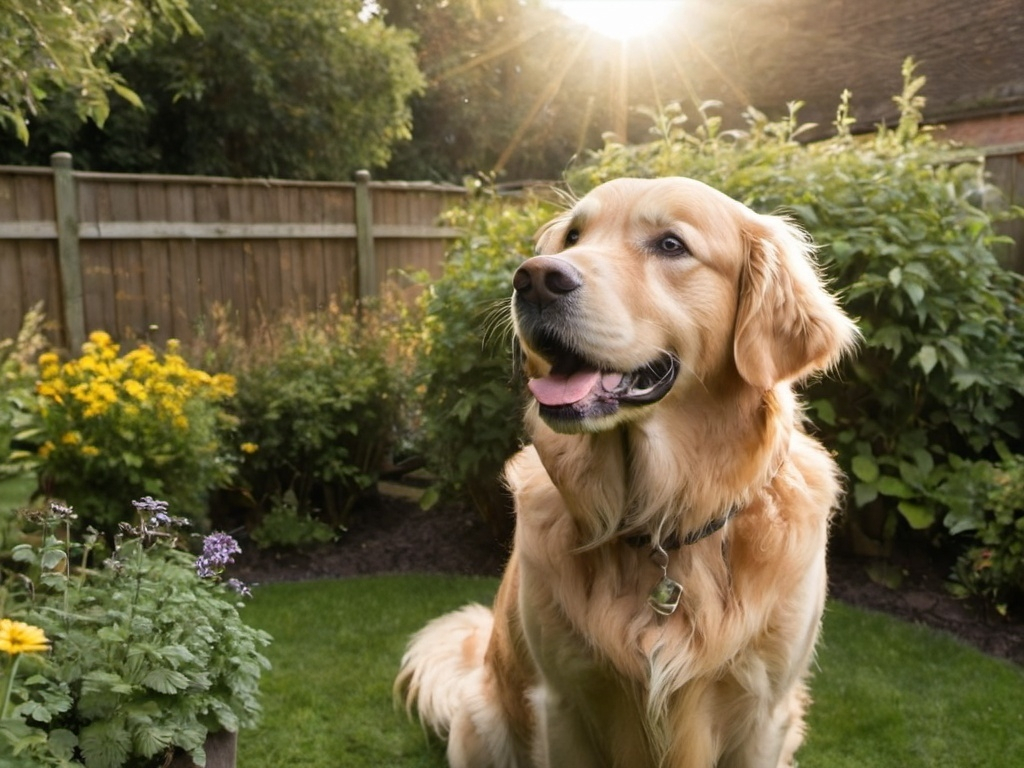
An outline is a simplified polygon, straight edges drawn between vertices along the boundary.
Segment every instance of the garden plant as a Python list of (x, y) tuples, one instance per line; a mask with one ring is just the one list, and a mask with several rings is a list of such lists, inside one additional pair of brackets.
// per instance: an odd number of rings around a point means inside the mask
[(182, 515), (200, 524), (205, 523), (208, 490), (227, 483), (233, 473), (235, 453), (225, 441), (233, 424), (221, 405), (235, 395), (235, 380), (227, 375), (211, 375), (187, 364), (173, 339), (163, 354), (144, 344), (121, 355), (121, 347), (105, 332), (95, 331), (83, 346), (81, 356), (62, 363), (57, 353), (48, 351), (39, 356), (38, 409), (41, 424), (40, 489), (47, 497), (74, 500), (81, 524), (108, 530), (124, 520), (123, 497), (154, 495), (165, 499)]
[(0, 588), (0, 650), (12, 654), (11, 645), (19, 638), (28, 657), (16, 656), (3, 670), (4, 705), (0, 715), (0, 750), (5, 768), (110, 768), (159, 766), (177, 752), (187, 753), (200, 765), (205, 759), (203, 746), (210, 733), (252, 728), (260, 715), (259, 680), (269, 663), (263, 653), (271, 638), (246, 624), (239, 614), (241, 596), (250, 594), (247, 585), (221, 576), (240, 549), (234, 539), (220, 532), (203, 537), (201, 553), (196, 557), (187, 549), (189, 521), (169, 514), (167, 503), (146, 497), (133, 503), (136, 523), (122, 523), (112, 551), (106, 552), (103, 538), (91, 529), (81, 537), (73, 536), (74, 509), (57, 503), (27, 514), (25, 541), (9, 551)]
[(247, 499), (247, 521), (254, 539), (262, 548), (332, 540), (344, 529), (358, 500), (374, 492), (382, 468), (402, 449), (407, 430), (400, 429), (399, 422), (411, 418), (406, 411), (411, 399), (411, 334), (416, 323), (409, 308), (388, 297), (374, 305), (367, 303), (357, 312), (333, 303), (320, 312), (295, 315), (264, 323), (247, 339), (228, 320), (224, 311), (215, 312), (212, 332), (196, 354), (237, 383), (237, 394), (226, 407), (237, 425), (233, 437), (243, 453), (233, 488)]

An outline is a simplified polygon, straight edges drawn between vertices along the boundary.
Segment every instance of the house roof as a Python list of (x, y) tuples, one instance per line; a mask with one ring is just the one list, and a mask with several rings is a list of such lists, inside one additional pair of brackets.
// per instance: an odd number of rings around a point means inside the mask
[(788, 101), (801, 100), (807, 104), (800, 112), (801, 122), (815, 122), (829, 130), (843, 89), (852, 91), (851, 108), (859, 129), (870, 129), (881, 121), (893, 122), (898, 113), (893, 97), (902, 91), (901, 63), (910, 55), (918, 63), (916, 73), (927, 77), (925, 116), (929, 123), (1024, 112), (1024, 0), (780, 0), (691, 0), (687, 9), (686, 33), (690, 44), (677, 51), (683, 67), (700, 97), (718, 98), (733, 106), (752, 105), (776, 117)]

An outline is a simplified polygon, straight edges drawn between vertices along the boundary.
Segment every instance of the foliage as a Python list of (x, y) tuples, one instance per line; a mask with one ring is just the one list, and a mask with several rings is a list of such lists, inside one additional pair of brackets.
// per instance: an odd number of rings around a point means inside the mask
[(269, 509), (261, 514), (257, 527), (251, 533), (252, 540), (262, 549), (277, 547), (295, 547), (319, 542), (324, 543), (334, 540), (337, 534), (332, 526), (314, 517), (308, 512), (299, 512), (294, 501), (294, 494), (288, 493), (287, 498), (280, 500), (273, 500)]
[(378, 309), (365, 305), (357, 316), (332, 303), (324, 312), (283, 318), (278, 322), (264, 324), (253, 340), (245, 340), (225, 322), (219, 322), (209, 351), (211, 364), (230, 372), (238, 380), (238, 395), (231, 408), (238, 421), (237, 435), (244, 453), (239, 475), (240, 484), (253, 496), (263, 528), (255, 534), (262, 545), (284, 544), (282, 525), (290, 513), (297, 522), (310, 520), (326, 525), (303, 524), (314, 541), (345, 525), (357, 498), (373, 489), (383, 463), (395, 442), (410, 356), (403, 346), (409, 321), (398, 302), (386, 302)]
[(94, 332), (83, 346), (81, 357), (61, 364), (56, 353), (48, 352), (39, 357), (40, 379), (37, 388), (44, 441), (39, 450), (41, 488), (47, 495), (78, 501), (79, 516), (85, 523), (108, 528), (123, 520), (122, 494), (162, 496), (194, 521), (204, 521), (207, 491), (227, 482), (233, 473), (232, 453), (224, 443), (225, 430), (232, 425), (221, 406), (235, 394), (235, 380), (228, 375), (211, 375), (188, 365), (172, 339), (162, 355), (145, 344), (121, 356), (120, 349), (105, 332)]
[(31, 514), (40, 529), (7, 554), (12, 571), (0, 585), (0, 613), (44, 630), (53, 645), (49, 656), (25, 659), (24, 675), (13, 681), (13, 695), (0, 723), (0, 739), (10, 768), (42, 768), (84, 765), (88, 768), (154, 767), (178, 749), (203, 762), (203, 745), (208, 732), (254, 727), (260, 714), (259, 679), (269, 665), (261, 650), (271, 642), (268, 634), (245, 625), (239, 614), (236, 590), (249, 591), (235, 580), (220, 583), (220, 574), (238, 548), (224, 533), (206, 537), (203, 555), (196, 559), (182, 549), (181, 519), (168, 516), (165, 503), (148, 498), (133, 503), (140, 514), (137, 525), (123, 524), (111, 557), (97, 568), (99, 538), (93, 530), (80, 541), (71, 538), (72, 509), (54, 504), (49, 511)]
[(49, 345), (42, 331), (43, 317), (41, 306), (37, 305), (26, 315), (16, 338), (0, 340), (0, 482), (34, 468), (35, 456), (26, 449), (30, 440), (38, 436), (38, 423), (34, 416), (34, 392), (38, 371), (35, 359)]
[(534, 197), (515, 199), (497, 196), (480, 187), (477, 195), (448, 214), (449, 224), (465, 232), (448, 251), (442, 278), (428, 286), (421, 299), (425, 315), (417, 371), (423, 402), (422, 449), (430, 468), (438, 475), (441, 484), (425, 497), (428, 504), (441, 493), (468, 496), (486, 518), (496, 515), (502, 503), (497, 480), (504, 463), (520, 443), (522, 406), (512, 382), (513, 346), (508, 305), (513, 271), (533, 252), (532, 237), (541, 224), (552, 216), (553, 208)]
[(190, 6), (203, 35), (158, 34), (150, 41), (121, 50), (112, 61), (112, 68), (137, 91), (143, 110), (124, 104), (115, 105), (103, 130), (62, 120), (63, 104), (55, 104), (30, 152), (11, 159), (42, 164), (55, 149), (71, 150), (79, 167), (107, 171), (131, 171), (318, 179), (349, 178), (356, 169), (385, 166), (395, 144), (409, 138), (411, 116), (407, 101), (423, 87), (409, 33), (385, 25), (379, 18), (361, 18), (362, 0), (191, 0)]
[(786, 211), (807, 229), (820, 245), (822, 265), (864, 333), (864, 347), (839, 373), (808, 388), (810, 407), (828, 444), (839, 449), (841, 463), (853, 479), (850, 520), (857, 534), (889, 545), (899, 519), (915, 529), (928, 529), (950, 509), (952, 488), (938, 491), (951, 461), (991, 458), (1000, 439), (1020, 446), (1024, 355), (1024, 325), (1020, 277), (1000, 267), (992, 250), (999, 240), (992, 227), (995, 216), (982, 205), (989, 194), (980, 160), (953, 151), (920, 126), (923, 82), (909, 60), (904, 68), (904, 92), (896, 98), (902, 116), (896, 128), (880, 127), (873, 137), (850, 136), (849, 94), (845, 94), (838, 110), (833, 138), (804, 146), (794, 139), (807, 129), (797, 121), (799, 103), (791, 104), (788, 116), (776, 123), (749, 109), (747, 131), (724, 131), (708, 103), (691, 131), (678, 107), (654, 113), (656, 141), (633, 147), (610, 144), (572, 175), (576, 186), (583, 188), (620, 175), (655, 176), (681, 174), (699, 178), (762, 212)]
[(961, 555), (954, 571), (959, 592), (983, 596), (1002, 613), (1006, 613), (1009, 600), (1024, 596), (1024, 456), (1011, 454), (1003, 448), (998, 461), (965, 461), (952, 456), (948, 475), (940, 485), (939, 492), (947, 496), (948, 512), (943, 523), (953, 535), (968, 533), (971, 540)]
[[(413, 140), (398, 148), (386, 174), (391, 178), (426, 178), (458, 183), (464, 176), (493, 171), (514, 179), (550, 179), (560, 177), (568, 159), (586, 147), (600, 146), (602, 132), (613, 127), (608, 83), (620, 83), (622, 52), (617, 43), (581, 30), (540, 0), (476, 0), (471, 3), (410, 0), (379, 0), (388, 23), (416, 32), (419, 61), (428, 81), (425, 93), (413, 100)], [(630, 97), (650, 93), (649, 77), (634, 77), (627, 86)], [(677, 77), (666, 72), (661, 83), (676, 82)]]
[(110, 112), (109, 92), (113, 91), (133, 105), (139, 105), (139, 98), (127, 85), (123, 77), (108, 68), (112, 55), (131, 40), (146, 37), (159, 25), (167, 24), (174, 35), (187, 31), (199, 31), (188, 11), (188, 0), (157, 0), (150, 2), (135, 0), (100, 0), (71, 4), (54, 0), (7, 0), (0, 9), (0, 125), (12, 131), (23, 144), (29, 142), (29, 123), (39, 112), (44, 102), (57, 94), (65, 94), (66, 106), (79, 122), (89, 118), (101, 126)]

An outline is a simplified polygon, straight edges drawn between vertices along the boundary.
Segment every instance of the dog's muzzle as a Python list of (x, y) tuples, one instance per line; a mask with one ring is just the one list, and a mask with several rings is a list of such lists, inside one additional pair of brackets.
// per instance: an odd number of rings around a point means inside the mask
[(575, 336), (573, 324), (578, 321), (578, 301), (585, 288), (583, 274), (567, 260), (549, 256), (539, 256), (527, 260), (513, 275), (515, 327), (521, 344), (548, 362), (552, 367), (546, 376), (531, 379), (527, 385), (538, 403), (540, 416), (554, 429), (561, 432), (587, 432), (605, 430), (619, 421), (614, 418), (623, 408), (649, 405), (659, 401), (670, 391), (680, 373), (680, 362), (674, 354), (664, 353), (644, 365), (629, 371), (618, 371), (612, 366), (602, 363), (599, 356), (580, 349), (571, 341)]

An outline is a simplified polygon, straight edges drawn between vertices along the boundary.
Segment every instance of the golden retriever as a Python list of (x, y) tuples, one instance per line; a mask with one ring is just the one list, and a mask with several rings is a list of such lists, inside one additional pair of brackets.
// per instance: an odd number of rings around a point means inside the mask
[(517, 505), (514, 547), (492, 610), (474, 605), (436, 619), (412, 638), (395, 684), (396, 695), (446, 742), (452, 768), (532, 766), (548, 768), (771, 768), (790, 765), (803, 736), (807, 678), (826, 596), (825, 548), (829, 521), (840, 494), (839, 472), (828, 452), (804, 431), (793, 384), (832, 365), (856, 342), (857, 330), (821, 283), (806, 236), (783, 218), (760, 215), (700, 182), (679, 177), (653, 180), (621, 179), (601, 185), (539, 232), (536, 253), (514, 273), (512, 314), (532, 397), (525, 416), (531, 443), (510, 460), (505, 473)]

